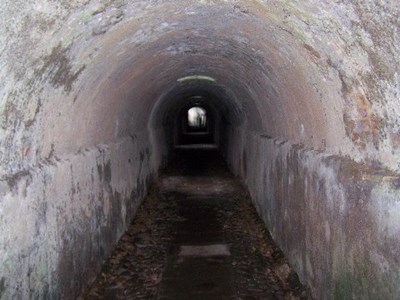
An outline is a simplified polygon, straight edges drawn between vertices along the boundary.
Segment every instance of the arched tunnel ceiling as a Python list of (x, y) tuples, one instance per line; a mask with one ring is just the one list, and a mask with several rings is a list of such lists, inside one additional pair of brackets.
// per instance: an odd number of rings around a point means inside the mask
[[(21, 14), (21, 22), (5, 26), (9, 33), (18, 33), (7, 43), (2, 44), (9, 61), (17, 61), (3, 70), (15, 74), (16, 84), (7, 84), (8, 80), (3, 81), (3, 95), (19, 95), (16, 106), (29, 118), (41, 105), (36, 130), (42, 132), (43, 140), (35, 146), (37, 153), (44, 157), (54, 150), (60, 155), (116, 139), (138, 129), (148, 127), (154, 107), (169, 106), (158, 102), (170, 101), (166, 95), (173, 90), (179, 90), (177, 79), (189, 75), (205, 75), (215, 78), (218, 88), (228, 91), (233, 110), (241, 112), (249, 130), (331, 153), (347, 155), (357, 160), (376, 160), (393, 169), (399, 149), (399, 125), (396, 117), (398, 93), (398, 83), (396, 51), (398, 47), (398, 31), (397, 4), (378, 5), (373, 1), (363, 4), (358, 3), (304, 2), (277, 1), (176, 1), (96, 2), (92, 1), (56, 2), (49, 6), (46, 1), (30, 3)], [(375, 8), (385, 13), (385, 20), (376, 24), (368, 20)], [(388, 38), (383, 40), (378, 30), (381, 23), (390, 24), (385, 32)], [(24, 58), (14, 49), (28, 46), (30, 51)], [(12, 13), (13, 5), (4, 5), (3, 14)]]
[[(165, 95), (160, 97), (154, 106), (150, 118), (150, 126), (157, 128), (174, 123), (180, 111), (184, 108), (197, 105), (205, 105), (217, 112), (224, 123), (233, 126), (241, 126), (245, 120), (244, 109), (241, 102), (236, 99), (235, 95), (224, 89), (215, 82), (202, 82), (194, 79), (194, 81), (175, 85), (173, 85), (174, 88)], [(261, 121), (260, 116), (256, 110), (252, 116), (252, 122), (260, 127)]]
[(215, 116), (225, 116), (223, 127), (215, 119), (215, 129), (226, 129), (226, 134), (216, 134), (223, 155), (233, 173), (243, 180), (272, 235), (283, 248), (302, 279), (306, 279), (317, 299), (344, 298), (342, 292), (368, 299), (398, 299), (399, 232), (400, 111), (399, 56), (400, 1), (371, 0), (114, 0), (1, 0), (0, 6), (0, 229), (0, 297), (14, 299), (76, 299), (97, 271), (131, 221), (148, 190), (150, 181), (171, 153), (171, 128), (166, 129), (187, 103), (187, 96), (204, 95)]

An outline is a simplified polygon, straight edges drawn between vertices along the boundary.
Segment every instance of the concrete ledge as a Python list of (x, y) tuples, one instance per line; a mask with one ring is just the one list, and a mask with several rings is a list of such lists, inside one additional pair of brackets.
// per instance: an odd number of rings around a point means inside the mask
[(241, 148), (244, 155), (239, 155), (240, 159), (228, 161), (235, 171), (246, 183), (256, 207), (266, 224), (275, 240), (283, 250), (303, 281), (309, 285), (315, 299), (354, 299), (354, 295), (361, 299), (399, 299), (400, 295), (398, 263), (400, 260), (400, 180), (399, 174), (372, 164), (356, 162), (348, 158), (307, 149), (300, 145), (293, 145), (288, 142), (277, 143), (272, 139), (254, 135), (246, 135)]

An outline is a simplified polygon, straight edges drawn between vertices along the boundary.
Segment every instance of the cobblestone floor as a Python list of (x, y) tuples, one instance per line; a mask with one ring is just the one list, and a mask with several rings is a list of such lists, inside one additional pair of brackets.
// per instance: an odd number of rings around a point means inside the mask
[(305, 287), (301, 285), (296, 274), (291, 269), (284, 255), (274, 243), (268, 231), (259, 218), (244, 189), (228, 171), (221, 158), (212, 150), (181, 150), (151, 188), (133, 223), (120, 241), (91, 288), (86, 294), (85, 299), (265, 299), (311, 299)]

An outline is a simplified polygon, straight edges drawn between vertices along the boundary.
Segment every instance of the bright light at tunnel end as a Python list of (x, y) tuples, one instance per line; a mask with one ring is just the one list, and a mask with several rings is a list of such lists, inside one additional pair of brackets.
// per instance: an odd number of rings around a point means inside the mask
[(178, 79), (176, 80), (180, 83), (185, 83), (195, 81), (205, 81), (215, 83), (216, 81), (213, 77), (202, 75), (189, 75), (191, 76), (186, 76)]

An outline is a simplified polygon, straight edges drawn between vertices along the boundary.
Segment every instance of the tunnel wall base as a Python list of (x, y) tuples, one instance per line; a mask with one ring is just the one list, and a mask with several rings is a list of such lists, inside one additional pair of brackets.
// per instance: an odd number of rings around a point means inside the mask
[(151, 176), (151, 150), (147, 131), (108, 145), (101, 145), (61, 158), (55, 157), (43, 162), (38, 166), (9, 178), (7, 185), (2, 187), (0, 210), (4, 212), (0, 222), (2, 232), (0, 243), (5, 248), (0, 250), (0, 299), (75, 299), (95, 277), (121, 235), (125, 232), (146, 193)]
[(172, 135), (167, 134), (173, 129), (165, 127), (160, 129), (152, 128), (150, 131), (150, 139), (152, 147), (152, 159), (153, 173), (157, 173), (159, 169), (165, 166), (172, 151), (174, 146), (172, 138), (167, 138)]
[(230, 129), (231, 139), (226, 149), (233, 149), (226, 153), (228, 162), (231, 168), (247, 185), (255, 205), (275, 240), (284, 251), (303, 282), (307, 282), (315, 299), (400, 299), (400, 289), (398, 283), (400, 279), (400, 272), (396, 267), (400, 258), (400, 227), (397, 222), (400, 215), (400, 182), (398, 174), (381, 168), (354, 162), (347, 158), (329, 155), (265, 136), (253, 133), (245, 135), (243, 130)]

